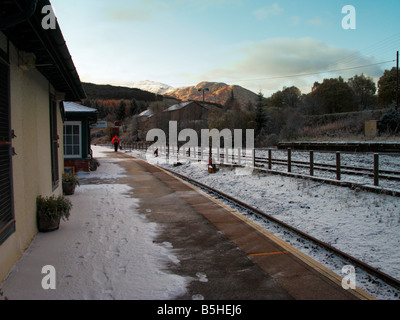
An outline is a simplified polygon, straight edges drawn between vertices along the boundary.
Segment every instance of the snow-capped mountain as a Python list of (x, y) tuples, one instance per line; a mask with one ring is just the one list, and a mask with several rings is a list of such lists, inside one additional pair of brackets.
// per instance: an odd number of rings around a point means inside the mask
[(174, 89), (174, 88), (166, 84), (154, 81), (146, 80), (141, 80), (143, 81), (138, 81), (134, 82), (130, 85), (132, 88), (136, 88), (153, 93), (162, 95), (166, 93), (168, 91)]
[(195, 86), (177, 88), (175, 89), (171, 89), (166, 95), (174, 97), (183, 101), (196, 100), (203, 100), (203, 93), (200, 89), (207, 89), (204, 96), (204, 100), (207, 102), (212, 102), (222, 104), (226, 103), (229, 98), (233, 96), (242, 106), (246, 106), (250, 101), (254, 105), (257, 100), (257, 95), (253, 92), (240, 86), (236, 85), (229, 85), (224, 83), (218, 82), (201, 82)]

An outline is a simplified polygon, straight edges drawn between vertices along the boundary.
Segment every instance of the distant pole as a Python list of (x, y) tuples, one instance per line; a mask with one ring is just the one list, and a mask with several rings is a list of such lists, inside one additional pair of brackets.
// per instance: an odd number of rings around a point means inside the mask
[(396, 72), (396, 110), (398, 109), (399, 103), (399, 51), (397, 51), (397, 55)]
[(209, 91), (209, 88), (201, 88), (197, 90), (200, 92), (202, 91), (203, 97), (203, 102), (205, 102), (205, 91)]

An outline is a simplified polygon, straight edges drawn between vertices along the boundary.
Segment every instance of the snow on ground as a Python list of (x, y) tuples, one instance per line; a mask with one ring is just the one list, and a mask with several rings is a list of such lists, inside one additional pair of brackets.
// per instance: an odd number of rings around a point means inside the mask
[[(398, 197), (377, 194), (335, 186), (317, 182), (270, 174), (254, 173), (250, 170), (242, 169), (231, 170), (226, 168), (221, 168), (217, 174), (209, 174), (207, 170), (207, 164), (183, 159), (178, 160), (184, 165), (174, 167), (172, 163), (166, 163), (163, 155), (157, 159), (150, 153), (145, 154), (133, 150), (132, 155), (144, 158), (150, 162), (173, 170), (237, 198), (254, 207), (327, 243), (400, 280), (400, 253), (398, 249), (400, 245), (400, 202)], [(341, 272), (344, 265), (337, 261), (331, 261), (331, 257), (323, 256), (313, 248), (305, 248), (295, 239), (290, 238), (280, 230), (269, 225), (262, 219), (251, 216), (247, 217), (251, 219), (331, 269), (339, 275), (344, 276)], [(385, 289), (381, 285), (376, 287), (368, 279), (364, 279), (360, 275), (358, 285), (380, 299), (399, 299), (399, 292)]]
[[(69, 197), (73, 204), (70, 220), (62, 223), (59, 230), (51, 233), (39, 233), (21, 259), (17, 263), (1, 286), (5, 296), (12, 300), (27, 299), (95, 299), (131, 299), (146, 300), (171, 299), (185, 293), (189, 279), (169, 273), (166, 269), (166, 264), (179, 262), (170, 245), (166, 243), (160, 245), (153, 242), (158, 234), (159, 226), (138, 213), (139, 199), (134, 198), (135, 190), (126, 185), (118, 183), (116, 179), (124, 175), (123, 168), (105, 157), (104, 151), (111, 151), (97, 146), (94, 150), (96, 159), (102, 157), (101, 166), (89, 176), (81, 176), (82, 180), (81, 186), (76, 188), (75, 194)], [(53, 265), (56, 271), (56, 290), (43, 290), (41, 282), (44, 275), (41, 271), (44, 265)], [(84, 178), (93, 179), (94, 184), (86, 184)]]

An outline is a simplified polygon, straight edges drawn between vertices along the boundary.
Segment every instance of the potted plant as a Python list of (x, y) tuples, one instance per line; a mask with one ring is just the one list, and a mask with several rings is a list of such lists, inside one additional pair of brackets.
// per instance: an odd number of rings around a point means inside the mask
[(49, 197), (43, 197), (39, 195), (36, 200), (37, 210), (37, 225), (40, 232), (48, 232), (53, 231), (59, 229), (60, 220), (63, 219), (64, 221), (68, 220), (70, 215), (70, 211), (72, 207), (72, 203), (62, 195), (57, 197), (53, 195)]
[(95, 171), (98, 169), (96, 168), (100, 166), (100, 162), (96, 159), (95, 158), (91, 158), (89, 162), (90, 171)]
[(63, 191), (65, 195), (70, 195), (74, 194), (76, 185), (80, 185), (79, 183), (79, 179), (75, 174), (71, 173), (64, 172), (62, 176), (62, 185)]

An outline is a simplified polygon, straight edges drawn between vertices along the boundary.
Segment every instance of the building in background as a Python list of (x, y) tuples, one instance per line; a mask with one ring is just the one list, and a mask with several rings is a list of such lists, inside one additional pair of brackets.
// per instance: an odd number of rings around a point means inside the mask
[(90, 133), (90, 125), (97, 123), (98, 110), (91, 108), (72, 102), (64, 102), (64, 108), (65, 112), (63, 140), (64, 154), (64, 166), (72, 168), (74, 172), (80, 172), (78, 171), (89, 172), (90, 170), (89, 164), (92, 157), (90, 145), (91, 136)]

